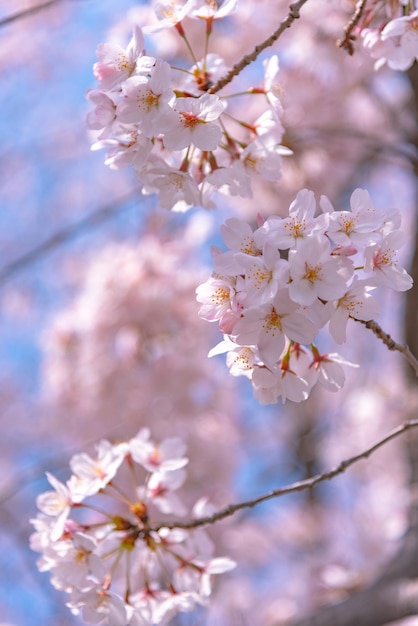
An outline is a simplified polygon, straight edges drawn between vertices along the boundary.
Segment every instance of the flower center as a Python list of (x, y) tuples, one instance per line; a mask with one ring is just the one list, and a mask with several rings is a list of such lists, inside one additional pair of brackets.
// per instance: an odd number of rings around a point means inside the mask
[(195, 114), (187, 112), (181, 112), (181, 116), (182, 120), (181, 120), (184, 126), (191, 128), (195, 127), (201, 121)]

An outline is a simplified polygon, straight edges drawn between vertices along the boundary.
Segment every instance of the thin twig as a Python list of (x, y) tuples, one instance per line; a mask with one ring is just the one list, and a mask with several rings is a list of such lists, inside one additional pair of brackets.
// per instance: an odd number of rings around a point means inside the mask
[(353, 41), (355, 41), (356, 37), (353, 33), (354, 28), (356, 27), (360, 20), (363, 14), (367, 1), (368, 0), (360, 0), (357, 4), (354, 12), (350, 20), (346, 26), (344, 30), (345, 37), (340, 40), (337, 43), (338, 46), (347, 50), (349, 55), (354, 55), (354, 50)]
[(366, 321), (360, 320), (356, 318), (351, 318), (356, 321), (363, 324), (369, 329), (386, 345), (389, 350), (394, 351), (398, 351), (403, 354), (414, 370), (418, 377), (418, 360), (412, 353), (408, 346), (399, 344), (393, 340), (393, 339), (389, 334), (384, 332), (377, 322), (373, 321), (374, 320)]
[(178, 521), (153, 525), (151, 529), (156, 531), (164, 527), (171, 529), (174, 528), (196, 528), (217, 522), (234, 514), (238, 511), (248, 508), (252, 508), (261, 503), (271, 499), (280, 497), (288, 494), (311, 489), (320, 483), (329, 480), (342, 473), (349, 467), (362, 459), (366, 459), (377, 450), (390, 441), (409, 430), (418, 426), (418, 419), (408, 421), (396, 428), (376, 443), (362, 452), (346, 460), (341, 461), (338, 466), (328, 471), (316, 475), (308, 479), (296, 482), (288, 486), (276, 489), (254, 499), (239, 503), (230, 505), (212, 515), (185, 522)]
[(62, 0), (50, 0), (38, 5), (33, 6), (8, 16), (0, 20), (0, 27), (8, 25), (22, 18), (27, 17), (60, 2)]
[(22, 10), (16, 13), (10, 15), (0, 20), (0, 28), (8, 25), (12, 23), (17, 21), (22, 18), (29, 17), (34, 14), (48, 8), (53, 5), (61, 2), (64, 0), (49, 0), (42, 3)]
[(263, 50), (275, 43), (285, 30), (291, 26), (294, 21), (300, 17), (300, 9), (308, 0), (298, 0), (298, 1), (290, 5), (288, 15), (280, 24), (276, 31), (263, 42), (255, 47), (252, 53), (245, 56), (236, 64), (232, 68), (225, 77), (221, 78), (208, 92), (212, 94), (215, 94), (232, 81), (234, 77), (238, 75), (242, 70), (256, 60), (257, 58)]
[(9, 279), (17, 272), (24, 269), (32, 263), (62, 244), (73, 239), (81, 234), (85, 229), (98, 225), (111, 218), (126, 207), (126, 203), (138, 194), (138, 190), (136, 189), (118, 199), (116, 199), (109, 204), (99, 208), (77, 222), (63, 228), (55, 233), (46, 240), (31, 250), (25, 253), (0, 269), (0, 285), (4, 283)]

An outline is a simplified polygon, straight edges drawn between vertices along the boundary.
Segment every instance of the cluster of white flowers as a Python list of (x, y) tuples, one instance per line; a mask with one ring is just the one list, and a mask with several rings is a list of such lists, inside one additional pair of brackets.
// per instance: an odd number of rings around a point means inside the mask
[(336, 354), (321, 354), (313, 342), (319, 330), (328, 323), (331, 337), (338, 343), (345, 342), (347, 321), (350, 317), (364, 321), (372, 320), (378, 312), (377, 303), (369, 292), (381, 284), (402, 292), (412, 287), (412, 279), (396, 260), (396, 254), (404, 240), (399, 228), (401, 219), (398, 210), (375, 211), (367, 191), (357, 188), (350, 198), (351, 211), (335, 211), (327, 198), (322, 196), (320, 202), (322, 212), (316, 216), (316, 204), (313, 192), (305, 189), (297, 194), (289, 209), (289, 217), (271, 216), (254, 231), (249, 225), (235, 218), (229, 219), (222, 228), (223, 238), (230, 251), (213, 250), (214, 272), (207, 282), (197, 287), (197, 300), (201, 303), (200, 316), (209, 321), (217, 321), (226, 338), (208, 354), (227, 352), (227, 364), (232, 375), (244, 375), (251, 380), (256, 398), (264, 404), (277, 402), (279, 397), (299, 402), (307, 398), (316, 382), (333, 391), (340, 389), (346, 381), (342, 365), (352, 365)]
[[(166, 60), (145, 55), (143, 32), (139, 27), (135, 28), (133, 37), (126, 50), (115, 44), (100, 44), (97, 51), (99, 61), (93, 67), (100, 88), (88, 92), (87, 99), (96, 106), (87, 116), (87, 126), (99, 134), (91, 149), (107, 148), (106, 164), (115, 169), (132, 165), (145, 194), (157, 193), (159, 207), (181, 211), (194, 206), (213, 207), (213, 191), (251, 198), (251, 177), (256, 176), (269, 181), (276, 181), (281, 177), (281, 156), (292, 152), (281, 144), (284, 130), (280, 121), (282, 109), (277, 80), (279, 67), (276, 55), (265, 62), (264, 85), (247, 89), (247, 94), (264, 96), (263, 112), (254, 119), (240, 120), (230, 113), (226, 116), (227, 99), (235, 94), (219, 95), (210, 92), (217, 81), (229, 72), (220, 55), (208, 52), (208, 42), (213, 22), (236, 11), (237, 0), (227, 0), (218, 10), (217, 3), (189, 0), (182, 6), (174, 2), (157, 3), (160, 26), (144, 28), (144, 32), (157, 32), (173, 26), (188, 45), (193, 65), (188, 68), (171, 67)], [(206, 41), (204, 57), (198, 61), (191, 48), (181, 22), (185, 16), (202, 21), (206, 26), (202, 39)]]
[(364, 28), (361, 33), (364, 47), (375, 60), (376, 58), (375, 68), (378, 69), (386, 63), (391, 69), (398, 70), (408, 70), (418, 58), (418, 9), (416, 3), (409, 3), (407, 4), (394, 2), (391, 6), (391, 12), (397, 11), (400, 15), (386, 22), (383, 27), (375, 28)]
[[(85, 622), (112, 626), (141, 626), (167, 623), (178, 611), (192, 611), (197, 604), (205, 604), (211, 592), (211, 576), (232, 569), (236, 564), (228, 558), (212, 558), (213, 544), (202, 529), (170, 529), (161, 524), (151, 524), (150, 513), (153, 507), (163, 514), (185, 515), (188, 511), (175, 492), (185, 481), (188, 459), (184, 456), (185, 445), (180, 438), (168, 438), (159, 445), (152, 441), (148, 429), (142, 429), (132, 440), (114, 445), (104, 439), (97, 445), (95, 458), (84, 453), (73, 456), (70, 463), (73, 474), (66, 484), (47, 474), (52, 489), (38, 496), (37, 503), (40, 513), (32, 520), (35, 530), (31, 537), (31, 549), (42, 553), (37, 565), (41, 571), (52, 571), (51, 582), (54, 587), (69, 594), (68, 605), (74, 614), (81, 614)], [(208, 513), (209, 506), (203, 498), (193, 509), (194, 517)]]

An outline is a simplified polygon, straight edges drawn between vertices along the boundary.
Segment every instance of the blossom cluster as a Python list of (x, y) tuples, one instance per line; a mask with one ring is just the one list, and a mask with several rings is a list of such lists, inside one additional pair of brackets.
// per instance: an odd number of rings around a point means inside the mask
[[(167, 623), (176, 614), (193, 610), (197, 604), (205, 604), (211, 593), (211, 577), (234, 568), (235, 564), (230, 558), (213, 558), (213, 544), (202, 529), (166, 528), (163, 523), (153, 524), (149, 518), (153, 508), (164, 514), (185, 515), (188, 511), (176, 493), (186, 478), (185, 444), (175, 436), (157, 444), (151, 439), (149, 430), (145, 428), (129, 441), (114, 445), (103, 439), (96, 447), (96, 455), (92, 457), (85, 453), (74, 455), (69, 463), (73, 474), (65, 484), (48, 473), (48, 479), (53, 489), (38, 496), (37, 503), (40, 513), (32, 520), (35, 530), (31, 537), (31, 549), (42, 553), (37, 565), (41, 571), (50, 571), (52, 586), (69, 594), (68, 605), (74, 614), (80, 614), (85, 622), (113, 626), (141, 626)], [(195, 517), (209, 512), (210, 505), (203, 499), (197, 502), (193, 510)]]
[[(157, 3), (156, 8), (160, 23), (155, 27), (135, 28), (132, 39), (126, 49), (116, 44), (99, 44), (97, 51), (98, 60), (93, 69), (99, 88), (88, 91), (87, 98), (96, 107), (88, 114), (86, 126), (97, 134), (92, 150), (107, 148), (106, 164), (113, 168), (121, 168), (132, 164), (144, 194), (158, 193), (158, 205), (163, 208), (181, 210), (199, 205), (208, 208), (214, 206), (213, 197), (215, 191), (242, 197), (252, 197), (251, 181), (254, 176), (274, 182), (280, 178), (282, 156), (292, 152), (281, 144), (284, 131), (281, 121), (282, 107), (277, 79), (279, 64), (276, 55), (265, 61), (263, 85), (221, 95), (214, 93), (216, 83), (229, 72), (223, 57), (208, 51), (213, 22), (231, 14), (236, 10), (238, 0), (227, 0), (219, 9), (216, 3), (208, 3), (201, 0), (189, 0), (183, 4), (175, 2)], [(145, 54), (144, 34), (159, 33), (172, 26), (186, 43), (191, 58), (190, 67), (172, 67), (165, 60)], [(248, 119), (238, 119), (227, 102), (234, 95), (262, 96), (262, 106)], [(202, 38), (205, 42), (202, 59), (194, 54), (181, 21), (186, 17), (203, 22)]]
[(389, 2), (385, 13), (380, 20), (376, 19), (375, 10), (371, 9), (365, 13), (363, 26), (361, 33), (364, 47), (376, 62), (374, 68), (378, 69), (386, 63), (392, 70), (408, 70), (418, 58), (418, 6), (415, 2)]
[(217, 321), (225, 339), (209, 352), (210, 356), (227, 351), (227, 364), (233, 376), (243, 375), (251, 380), (255, 396), (262, 404), (275, 403), (279, 397), (299, 402), (306, 399), (316, 382), (333, 392), (343, 387), (345, 375), (342, 365), (353, 365), (335, 353), (323, 354), (313, 342), (319, 330), (327, 324), (332, 338), (337, 344), (346, 341), (346, 327), (349, 318), (365, 321), (373, 319), (378, 313), (378, 305), (370, 293), (376, 287), (384, 285), (401, 292), (412, 287), (412, 279), (396, 260), (396, 254), (404, 240), (400, 227), (401, 218), (397, 210), (375, 210), (367, 190), (355, 189), (350, 200), (350, 210), (336, 211), (326, 196), (320, 198), (321, 212), (316, 216), (316, 203), (313, 191), (302, 189), (291, 204), (288, 217), (270, 216), (254, 230), (247, 223), (235, 218), (228, 219), (222, 227), (222, 234), (229, 251), (213, 250), (214, 274), (197, 289), (197, 300), (202, 304), (199, 315), (210, 322)]

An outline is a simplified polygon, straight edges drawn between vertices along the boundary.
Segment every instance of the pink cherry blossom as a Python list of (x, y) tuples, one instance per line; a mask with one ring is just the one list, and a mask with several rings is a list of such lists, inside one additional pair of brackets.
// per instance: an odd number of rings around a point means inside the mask
[(114, 44), (100, 44), (97, 49), (97, 56), (99, 60), (94, 66), (93, 70), (95, 76), (100, 82), (101, 89), (117, 89), (123, 81), (134, 73), (137, 61), (143, 53), (144, 47), (144, 41), (141, 29), (135, 26), (132, 38), (125, 51), (121, 46)]
[(238, 4), (238, 0), (221, 0), (221, 2), (216, 1), (207, 2), (207, 0), (195, 0), (195, 7), (191, 13), (191, 17), (193, 17), (208, 20), (215, 20), (220, 19), (232, 14), (237, 10)]
[(191, 145), (193, 145), (202, 150), (208, 151), (215, 150), (221, 141), (222, 137), (222, 131), (216, 121), (227, 106), (224, 101), (220, 100), (218, 96), (205, 93), (198, 98), (189, 97), (183, 98), (178, 98), (175, 102), (175, 111), (176, 115), (175, 120), (168, 122), (164, 135), (164, 145), (167, 149), (174, 150), (181, 150)]
[(319, 235), (324, 233), (329, 222), (325, 216), (321, 216), (315, 217), (316, 204), (313, 192), (306, 189), (299, 191), (296, 197), (289, 207), (289, 217), (283, 218), (273, 216), (268, 218), (257, 232), (257, 242), (269, 241), (274, 244), (280, 249), (294, 248), (299, 242), (315, 234)]
[(70, 466), (76, 479), (76, 483), (78, 493), (82, 492), (86, 495), (92, 495), (102, 489), (112, 480), (123, 461), (128, 451), (126, 446), (122, 446), (116, 447), (106, 440), (102, 440), (96, 447), (96, 456), (92, 457), (85, 453), (77, 454), (72, 457), (70, 461)]
[(195, 0), (188, 0), (185, 2), (180, 2), (177, 0), (165, 0), (161, 1), (157, 0), (153, 0), (152, 4), (155, 14), (159, 21), (158, 25), (151, 25), (144, 27), (143, 32), (148, 34), (157, 33), (180, 24), (180, 23), (186, 16), (191, 14), (195, 4)]
[(359, 277), (355, 276), (352, 284), (345, 294), (336, 301), (330, 317), (329, 326), (329, 330), (332, 337), (337, 343), (344, 343), (346, 340), (346, 326), (350, 317), (364, 321), (376, 319), (379, 311), (379, 307), (378, 303), (369, 292), (373, 288), (368, 285), (368, 281), (355, 280)]
[(37, 506), (44, 514), (54, 518), (53, 524), (50, 529), (51, 540), (55, 541), (60, 538), (64, 530), (65, 523), (70, 513), (73, 502), (71, 492), (69, 488), (58, 480), (52, 475), (47, 472), (47, 478), (54, 490), (46, 492), (38, 496), (37, 501)]
[(168, 438), (162, 442), (157, 447), (150, 439), (150, 430), (144, 427), (129, 443), (129, 449), (133, 459), (140, 464), (150, 472), (161, 471), (172, 471), (177, 470), (187, 465), (188, 459), (183, 456), (186, 450), (186, 447), (183, 441), (177, 437)]
[(174, 99), (174, 95), (170, 85), (171, 79), (171, 70), (169, 65), (161, 59), (157, 59), (154, 66), (150, 77), (140, 76), (134, 76), (126, 80), (122, 86), (123, 100), (117, 105), (117, 118), (124, 123), (139, 123), (140, 130), (147, 137), (158, 136), (164, 129), (168, 122), (174, 114), (170, 105)]
[(389, 67), (396, 70), (407, 70), (418, 58), (418, 9), (408, 15), (399, 17), (388, 22), (382, 31), (381, 35), (382, 41), (391, 40), (395, 42), (395, 46), (387, 60)]
[(412, 279), (403, 267), (401, 267), (395, 258), (398, 251), (404, 243), (404, 234), (400, 231), (392, 231), (384, 238), (381, 243), (368, 247), (365, 252), (365, 272), (373, 272), (373, 284), (389, 286), (397, 291), (406, 291), (412, 287)]
[(347, 282), (353, 272), (353, 267), (349, 260), (341, 257), (330, 257), (330, 245), (328, 240), (319, 236), (313, 236), (301, 242), (297, 249), (291, 249), (289, 253), (289, 268), (292, 281), (289, 286), (289, 292), (291, 299), (302, 305), (310, 305), (318, 298), (329, 300), (341, 297), (346, 292)]

